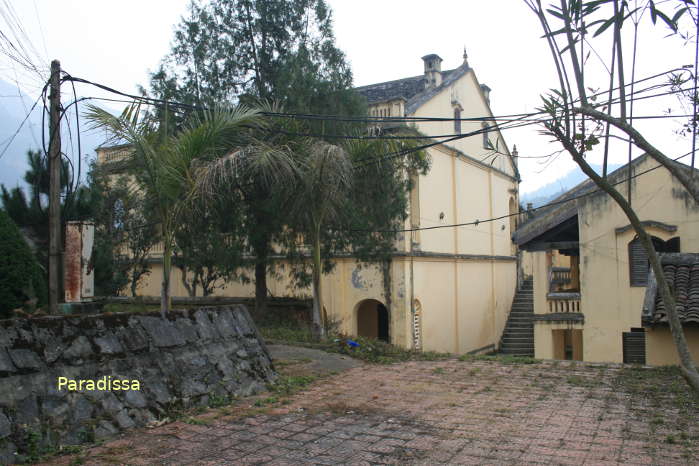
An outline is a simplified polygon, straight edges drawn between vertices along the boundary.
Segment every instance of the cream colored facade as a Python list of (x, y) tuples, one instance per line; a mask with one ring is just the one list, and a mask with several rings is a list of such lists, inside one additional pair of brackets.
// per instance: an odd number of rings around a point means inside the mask
[[(414, 232), (400, 237), (395, 255), (388, 266), (380, 264), (360, 265), (352, 258), (337, 259), (334, 271), (322, 278), (324, 304), (329, 319), (337, 323), (341, 332), (352, 335), (382, 336), (401, 347), (460, 353), (494, 350), (497, 346), (512, 302), (517, 280), (516, 250), (511, 239), (516, 222), (506, 219), (461, 227), (448, 227)], [(437, 227), (488, 219), (517, 213), (519, 177), (515, 162), (497, 129), (491, 127), (488, 136), (501, 153), (496, 155), (485, 147), (483, 134), (428, 148), (432, 163), (429, 174), (418, 176), (412, 194), (406, 227)], [(487, 96), (487, 89), (480, 86), (472, 70), (465, 61), (461, 66), (444, 74), (437, 84), (429, 84), (414, 96), (396, 97), (383, 101), (369, 99), (371, 116), (423, 116), (452, 118), (457, 107), (462, 111), (462, 118), (492, 116)], [(268, 285), (272, 296), (310, 296), (310, 290), (293, 289), (288, 279), (276, 275), (268, 276)], [(416, 128), (424, 134), (454, 134), (456, 127), (453, 121), (416, 123)], [(161, 272), (160, 264), (154, 262), (152, 271), (139, 290), (142, 295), (159, 295)], [(253, 297), (254, 285), (229, 284), (215, 292), (219, 295)], [(178, 268), (173, 268), (172, 296), (186, 296)], [(482, 129), (482, 122), (463, 121), (460, 133)], [(388, 328), (383, 328), (379, 308), (387, 315)], [(425, 71), (425, 77), (435, 77), (436, 70)], [(277, 268), (283, 275), (284, 263), (278, 261)]]
[[(580, 355), (577, 359), (599, 362), (623, 362), (622, 333), (643, 327), (642, 316), (646, 287), (630, 285), (629, 244), (636, 236), (625, 215), (612, 199), (598, 192), (566, 204), (574, 206), (579, 238), (579, 268), (575, 263), (570, 267), (573, 272), (578, 268), (579, 280), (572, 286), (574, 293), (552, 293), (550, 281), (552, 275), (551, 250), (557, 247), (572, 249), (572, 245), (565, 241), (557, 242), (555, 238), (545, 238), (544, 230), (555, 231), (553, 220), (564, 208), (542, 214), (533, 224), (524, 224), (516, 235), (517, 242), (525, 248), (542, 250), (531, 252), (534, 281), (535, 353), (536, 358), (556, 358), (560, 356), (560, 343), (556, 331), (569, 330), (574, 339), (581, 336), (580, 341), (573, 343), (573, 352)], [(637, 176), (631, 180), (631, 204), (641, 220), (645, 222), (648, 233), (664, 241), (680, 237), (680, 252), (699, 252), (699, 207), (684, 194), (685, 190), (669, 173), (650, 157), (644, 156), (632, 162), (632, 173)], [(653, 365), (676, 364), (678, 359), (666, 324), (644, 328), (646, 362)], [(695, 360), (699, 360), (699, 329), (687, 325), (685, 334)], [(626, 180), (627, 168), (623, 167), (609, 177), (614, 181)], [(622, 193), (627, 193), (627, 183), (623, 182), (615, 187)], [(548, 226), (537, 232), (533, 229), (537, 221)], [(580, 186), (570, 194), (580, 194)]]

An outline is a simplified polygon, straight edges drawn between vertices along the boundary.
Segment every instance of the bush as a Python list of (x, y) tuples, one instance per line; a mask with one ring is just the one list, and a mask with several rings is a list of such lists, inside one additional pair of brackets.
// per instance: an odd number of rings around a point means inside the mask
[(47, 290), (42, 270), (28, 245), (24, 239), (19, 229), (4, 210), (0, 210), (0, 318), (7, 318), (11, 316), (11, 311), (18, 308), (29, 308), (45, 304), (47, 296)]

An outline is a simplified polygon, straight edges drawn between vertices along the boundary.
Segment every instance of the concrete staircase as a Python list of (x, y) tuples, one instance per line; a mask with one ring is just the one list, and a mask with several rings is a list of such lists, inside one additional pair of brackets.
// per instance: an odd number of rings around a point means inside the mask
[(501, 339), (499, 351), (502, 354), (534, 357), (534, 351), (533, 306), (533, 283), (532, 278), (524, 281), (520, 289), (516, 292), (508, 319)]

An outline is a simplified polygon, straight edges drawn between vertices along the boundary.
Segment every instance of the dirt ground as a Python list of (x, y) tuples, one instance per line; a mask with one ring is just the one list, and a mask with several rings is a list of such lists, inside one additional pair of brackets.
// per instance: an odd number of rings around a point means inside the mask
[(282, 374), (305, 377), (312, 373), (320, 376), (303, 390), (287, 397), (262, 395), (228, 407), (216, 408), (191, 418), (148, 429), (135, 430), (77, 455), (54, 457), (49, 464), (440, 464), (697, 464), (699, 460), (699, 406), (676, 372), (612, 366), (549, 362), (530, 364), (508, 364), (508, 360), (449, 360), (410, 362), (391, 365), (364, 364), (340, 355), (277, 345), (269, 347)]

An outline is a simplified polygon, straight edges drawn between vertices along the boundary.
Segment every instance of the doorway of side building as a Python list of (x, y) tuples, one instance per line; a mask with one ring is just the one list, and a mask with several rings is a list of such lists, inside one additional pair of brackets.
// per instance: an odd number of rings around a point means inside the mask
[(553, 338), (553, 358), (560, 360), (571, 360), (582, 361), (583, 359), (582, 329), (561, 329), (559, 330), (552, 330)]
[(390, 322), (388, 310), (384, 304), (377, 300), (373, 299), (368, 299), (360, 302), (357, 307), (357, 332), (359, 336), (374, 338), (382, 340), (386, 342), (390, 342)]

